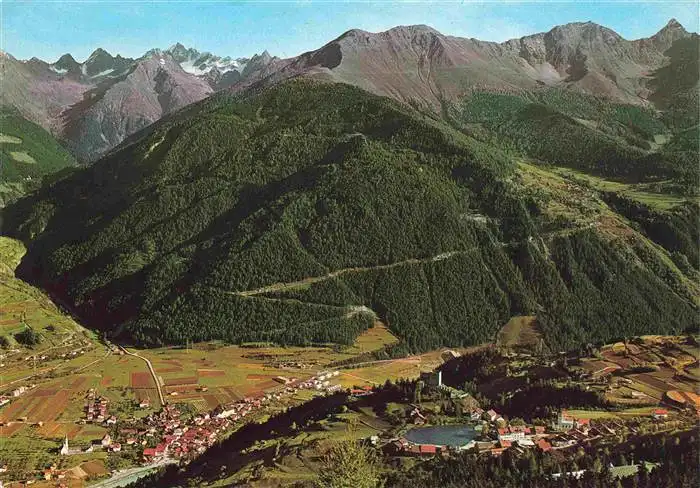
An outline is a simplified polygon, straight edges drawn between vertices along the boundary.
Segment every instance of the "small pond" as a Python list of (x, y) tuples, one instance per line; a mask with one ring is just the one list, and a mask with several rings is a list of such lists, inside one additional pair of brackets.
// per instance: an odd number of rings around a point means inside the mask
[(466, 445), (478, 436), (478, 432), (470, 425), (448, 425), (424, 427), (410, 429), (405, 435), (406, 439), (416, 444), (430, 444), (442, 446), (449, 446), (458, 447)]

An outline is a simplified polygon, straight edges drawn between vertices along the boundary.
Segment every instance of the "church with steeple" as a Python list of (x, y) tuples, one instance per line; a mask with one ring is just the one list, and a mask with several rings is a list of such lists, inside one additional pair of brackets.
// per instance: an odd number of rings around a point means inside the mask
[(61, 449), (60, 452), (61, 455), (66, 456), (74, 455), (82, 453), (81, 449), (77, 448), (71, 448), (69, 447), (69, 443), (67, 435), (66, 435)]

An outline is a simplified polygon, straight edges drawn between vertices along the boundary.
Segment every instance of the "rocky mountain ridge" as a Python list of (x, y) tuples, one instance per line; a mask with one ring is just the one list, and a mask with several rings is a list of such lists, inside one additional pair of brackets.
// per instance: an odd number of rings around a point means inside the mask
[(649, 38), (628, 41), (610, 29), (591, 22), (573, 23), (555, 27), (549, 31), (499, 43), (445, 35), (428, 26), (421, 25), (396, 27), (380, 33), (372, 33), (356, 29), (348, 31), (319, 49), (277, 63), (277, 69), (268, 75), (247, 78), (231, 88), (235, 91), (245, 90), (252, 84), (267, 86), (288, 78), (306, 76), (353, 84), (374, 93), (438, 110), (443, 103), (455, 101), (474, 90), (516, 91), (544, 86), (570, 89), (627, 103), (647, 104), (651, 91), (647, 83), (654, 71), (664, 66), (669, 60), (665, 53), (675, 41), (691, 35), (673, 18), (665, 27)]
[[(354, 28), (316, 50), (286, 60), (271, 56), (267, 51), (249, 58), (222, 57), (176, 44), (165, 50), (153, 49), (137, 60), (113, 55), (99, 48), (81, 64), (67, 53), (51, 64), (36, 58), (22, 62), (5, 53), (0, 60), (3, 89), (0, 105), (14, 107), (26, 118), (44, 127), (66, 143), (81, 161), (92, 161), (130, 135), (168, 113), (220, 90), (242, 93), (267, 87), (289, 78), (306, 77), (351, 84), (371, 92), (437, 112), (475, 91), (517, 92), (548, 87), (562, 88), (608, 98), (618, 102), (651, 105), (654, 99), (653, 74), (669, 63), (668, 51), (673, 43), (691, 35), (673, 19), (652, 37), (629, 41), (608, 28), (589, 22), (573, 23), (555, 27), (549, 31), (499, 43), (445, 35), (426, 25), (400, 26), (376, 34)], [(162, 83), (143, 80), (155, 80), (157, 73), (144, 77), (143, 73), (150, 72), (155, 58), (164, 60), (158, 67)], [(166, 86), (167, 94), (162, 104), (159, 89)]]

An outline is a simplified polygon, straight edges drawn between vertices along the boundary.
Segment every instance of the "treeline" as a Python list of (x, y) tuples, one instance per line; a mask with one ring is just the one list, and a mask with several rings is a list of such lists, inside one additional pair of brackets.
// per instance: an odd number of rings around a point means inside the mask
[(40, 186), (43, 179), (53, 179), (52, 175), (77, 165), (76, 160), (51, 134), (41, 127), (25, 119), (14, 108), (2, 107), (0, 111), (0, 159), (1, 163), (0, 176), (0, 207), (4, 206)]
[(663, 212), (655, 210), (639, 202), (614, 193), (605, 193), (604, 198), (607, 204), (617, 212), (638, 224), (642, 230), (649, 238), (669, 251), (673, 260), (681, 270), (692, 275), (691, 270), (700, 270), (700, 252), (698, 246), (700, 239), (700, 208), (697, 203), (688, 202), (671, 210)]
[(584, 343), (606, 343), (622, 337), (658, 333), (678, 334), (687, 330), (697, 330), (699, 322), (696, 306), (676, 289), (678, 276), (666, 276), (670, 283), (663, 280), (663, 271), (668, 269), (656, 254), (644, 253), (631, 247), (624, 248), (618, 243), (604, 239), (591, 230), (572, 234), (566, 237), (557, 237), (547, 244), (550, 260), (546, 259), (530, 244), (515, 250), (514, 259), (522, 271), (526, 283), (531, 287), (542, 310), (537, 315), (538, 324), (551, 349), (563, 351), (573, 349)]
[[(558, 386), (558, 381), (551, 379), (533, 378), (531, 372), (515, 377), (511, 376), (510, 361), (502, 356), (495, 347), (488, 347), (461, 356), (445, 363), (441, 367), (443, 382), (447, 385), (465, 390), (481, 399), (483, 406), (493, 407), (500, 413), (510, 418), (519, 418), (531, 422), (536, 419), (545, 420), (550, 419), (563, 408), (605, 408), (610, 406), (599, 392), (588, 391), (577, 385), (568, 385)], [(506, 391), (499, 387), (493, 387), (506, 380), (508, 386)]]
[(503, 401), (495, 403), (497, 411), (511, 418), (521, 418), (529, 422), (535, 419), (549, 419), (562, 409), (571, 408), (602, 408), (609, 407), (602, 394), (598, 392), (588, 391), (584, 388), (577, 385), (557, 387), (546, 382), (526, 386)]
[(650, 84), (653, 90), (650, 99), (663, 109), (663, 116), (666, 124), (677, 130), (692, 128), (696, 135), (695, 140), (697, 141), (698, 122), (700, 101), (700, 96), (697, 89), (700, 78), (700, 38), (694, 33), (685, 38), (677, 40), (665, 54), (670, 58), (670, 63), (654, 72)]
[[(13, 109), (3, 107), (0, 111), (0, 127), (2, 127), (2, 139), (0, 143), (0, 156), (2, 160), (2, 171), (0, 175), (0, 183), (24, 181), (27, 177), (40, 181), (43, 176), (53, 173), (67, 167), (71, 167), (77, 164), (72, 155), (63, 147), (45, 130), (39, 126), (25, 119)], [(27, 154), (31, 158), (22, 160), (22, 154)], [(16, 153), (20, 155), (19, 159), (11, 153)]]

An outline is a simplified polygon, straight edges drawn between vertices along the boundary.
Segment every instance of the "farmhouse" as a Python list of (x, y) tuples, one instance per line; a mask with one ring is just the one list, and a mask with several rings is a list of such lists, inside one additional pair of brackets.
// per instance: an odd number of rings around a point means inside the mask
[(412, 417), (414, 425), (424, 425), (426, 421), (425, 417), (421, 412), (418, 407), (416, 407), (411, 411), (410, 416)]
[(544, 452), (549, 452), (552, 448), (552, 446), (546, 439), (542, 438), (536, 442), (536, 446), (541, 450)]
[(668, 410), (664, 409), (655, 409), (652, 413), (652, 417), (655, 419), (666, 419), (668, 416)]
[(472, 421), (477, 421), (481, 419), (484, 414), (484, 410), (478, 407), (471, 411), (470, 417)]
[(420, 380), (424, 382), (426, 386), (433, 387), (437, 388), (442, 386), (442, 371), (436, 371), (432, 372), (424, 372), (420, 374)]
[(453, 350), (447, 350), (443, 352), (441, 356), (444, 362), (447, 362), (454, 359), (458, 358), (462, 355), (460, 353)]
[(420, 454), (423, 455), (433, 455), (437, 454), (438, 447), (434, 445), (420, 445)]
[(484, 420), (486, 420), (490, 422), (495, 422), (503, 420), (502, 416), (492, 409), (486, 411), (483, 416)]
[(418, 445), (416, 444), (400, 444), (400, 442), (397, 446), (398, 449), (403, 451), (406, 454), (417, 456), (433, 456), (437, 454), (439, 447), (435, 445), (425, 444)]
[(143, 451), (143, 456), (145, 460), (149, 462), (156, 456), (156, 452), (155, 448), (145, 448)]
[(101, 439), (101, 443), (102, 447), (108, 447), (111, 445), (112, 441), (111, 437), (108, 432), (107, 434), (103, 435), (105, 436)]

